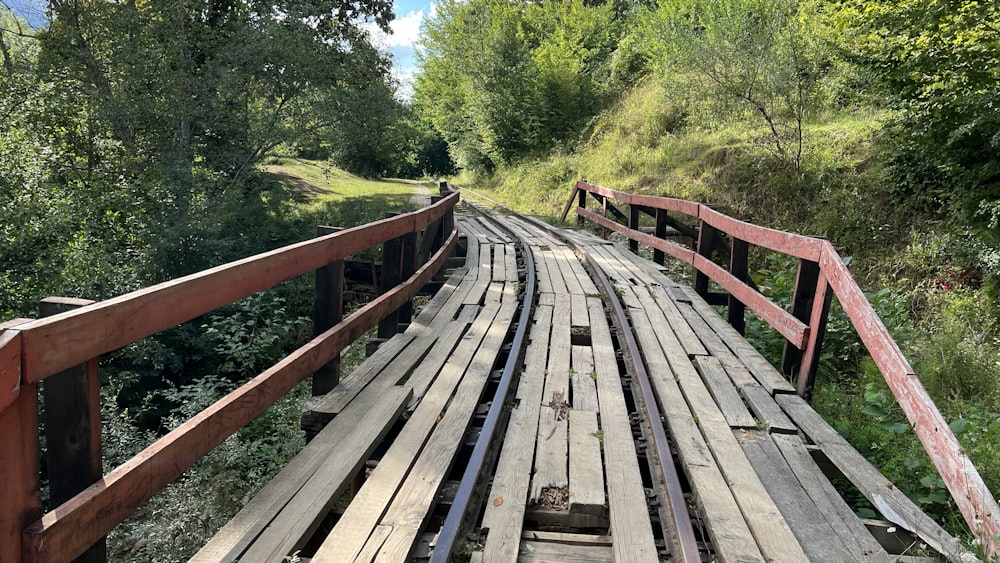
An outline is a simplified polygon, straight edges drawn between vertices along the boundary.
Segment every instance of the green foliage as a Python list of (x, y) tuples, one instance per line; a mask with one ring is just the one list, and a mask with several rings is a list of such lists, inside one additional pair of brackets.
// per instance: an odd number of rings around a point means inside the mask
[(704, 0), (692, 2), (686, 0), (661, 2), (659, 9), (647, 24), (646, 36), (656, 54), (659, 65), (672, 81), (681, 80), (688, 83), (687, 92), (701, 103), (722, 104), (722, 114), (743, 111), (760, 119), (767, 125), (770, 135), (765, 145), (778, 156), (798, 166), (803, 155), (803, 123), (809, 113), (815, 111), (815, 87), (820, 74), (821, 55), (810, 44), (806, 25), (809, 18), (808, 4), (789, 0)]
[[(602, 86), (612, 73), (610, 62), (622, 28), (611, 4), (588, 5), (581, 0), (536, 4), (514, 4), (492, 0), (474, 0), (470, 2), (447, 1), (437, 5), (437, 15), (425, 24), (426, 35), (415, 95), (418, 108), (445, 138), (458, 165), (476, 171), (491, 171), (526, 157), (537, 156), (567, 143), (584, 127), (610, 93)], [(619, 62), (618, 76), (636, 74), (638, 64)]]
[(1000, 213), (998, 189), (1000, 182), (1000, 117), (996, 110), (1000, 97), (997, 81), (1000, 77), (1000, 27), (1000, 6), (996, 2), (929, 0), (854, 0), (843, 2), (835, 17), (843, 35), (837, 38), (837, 46), (872, 79), (871, 94), (885, 99), (898, 113), (883, 137), (889, 149), (890, 180), (887, 184), (898, 200), (912, 208), (953, 214), (961, 220), (995, 230)]

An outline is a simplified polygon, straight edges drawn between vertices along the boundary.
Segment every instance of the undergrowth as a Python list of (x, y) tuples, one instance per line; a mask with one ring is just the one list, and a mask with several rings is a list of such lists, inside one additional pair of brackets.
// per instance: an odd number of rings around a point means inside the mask
[[(992, 491), (1000, 492), (1000, 330), (1000, 251), (981, 236), (949, 226), (936, 216), (905, 211), (892, 200), (892, 180), (883, 166), (878, 144), (884, 114), (848, 108), (811, 116), (805, 125), (805, 152), (798, 170), (760, 145), (767, 132), (747, 119), (720, 119), (672, 97), (664, 83), (649, 79), (622, 98), (618, 104), (594, 120), (576, 150), (507, 168), (490, 177), (461, 176), (456, 182), (470, 184), (521, 211), (549, 218), (558, 218), (576, 180), (583, 179), (623, 191), (684, 198), (710, 203), (733, 216), (769, 227), (828, 238), (839, 248), (874, 306)], [(952, 533), (975, 543), (943, 484), (839, 304), (833, 300), (813, 402), (815, 408), (906, 494)], [(795, 260), (760, 252), (753, 256), (754, 279), (765, 295), (786, 307), (795, 281)], [(755, 315), (747, 313), (747, 336), (774, 364), (780, 362), (783, 339)], [(862, 517), (875, 515), (871, 506), (860, 496), (853, 507)]]

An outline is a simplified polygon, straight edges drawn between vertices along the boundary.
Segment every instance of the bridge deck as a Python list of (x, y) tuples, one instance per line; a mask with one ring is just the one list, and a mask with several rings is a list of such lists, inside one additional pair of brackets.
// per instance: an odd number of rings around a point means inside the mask
[[(467, 238), (466, 259), (406, 329), (389, 340), (329, 394), (312, 402), (302, 421), (316, 438), (193, 559), (199, 561), (276, 561), (293, 554), (312, 561), (397, 561), (428, 558), (496, 386), (497, 371), (506, 361), (524, 282), (515, 237), (485, 220), (465, 216), (460, 225)], [(861, 488), (881, 489), (888, 508), (909, 513), (926, 534), (938, 534), (938, 550), (960, 549), (887, 482), (799, 399), (788, 382), (692, 290), (671, 282), (655, 265), (599, 238), (572, 233), (613, 281), (618, 295), (625, 305), (667, 429), (704, 561), (895, 561), (829, 483), (833, 465)], [(503, 222), (523, 239), (535, 258), (538, 284), (517, 390), (508, 398), (509, 416), (490, 477), (483, 482), (484, 508), (468, 517), (476, 522), (465, 553), (472, 561), (677, 561), (663, 484), (647, 450), (648, 429), (604, 301), (582, 262), (565, 242), (521, 219), (506, 217)]]

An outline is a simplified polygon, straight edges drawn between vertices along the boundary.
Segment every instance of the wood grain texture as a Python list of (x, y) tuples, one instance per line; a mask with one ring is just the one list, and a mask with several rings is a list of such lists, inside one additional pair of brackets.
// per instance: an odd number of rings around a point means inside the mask
[[(400, 414), (413, 391), (407, 387), (397, 387), (370, 393), (354, 402), (318, 435), (190, 560), (194, 562), (260, 561), (280, 560), (300, 546), (324, 516), (353, 473), (358, 469), (372, 449)], [(338, 451), (338, 456), (329, 456), (330, 451)]]
[(642, 562), (657, 562), (658, 558), (648, 512), (645, 508), (645, 497), (622, 388), (609, 326), (605, 315), (602, 301), (598, 298), (588, 298), (590, 313), (595, 364), (597, 368), (597, 384), (604, 438), (604, 453), (606, 466), (616, 469), (607, 473), (607, 493), (610, 523), (610, 534), (613, 539), (613, 552), (615, 561)]
[(460, 383), (433, 432), (381, 520), (380, 525), (391, 527), (391, 532), (379, 550), (376, 561), (401, 561), (407, 559), (430, 511), (442, 482), (448, 473), (490, 373), (492, 372), (502, 345), (518, 308), (518, 304), (512, 285), (506, 285), (500, 309), (478, 349), (470, 362)]
[(255, 293), (385, 241), (422, 228), (450, 211), (459, 198), (455, 193), (438, 204), (421, 210), (284, 247), (130, 293), (70, 312), (35, 321), (21, 328), (24, 336), (24, 375), (27, 382), (38, 381), (69, 367), (96, 357)]
[(598, 433), (597, 412), (571, 410), (569, 414), (569, 509), (571, 513), (579, 513), (601, 515), (605, 513), (605, 503), (604, 468), (602, 463), (601, 448), (602, 435)]
[(517, 557), (527, 501), (543, 388), (549, 336), (552, 318), (551, 306), (536, 306), (534, 316), (535, 322), (530, 331), (530, 343), (525, 354), (524, 365), (517, 391), (517, 401), (511, 414), (506, 435), (486, 505), (482, 526), (491, 529), (482, 553), (484, 561), (492, 563), (514, 561)]
[(815, 412), (801, 397), (791, 394), (776, 395), (775, 399), (784, 411), (825, 454), (834, 464), (876, 508), (885, 518), (895, 524), (913, 532), (931, 547), (952, 561), (971, 561), (976, 560), (958, 540), (946, 532), (888, 480)]
[(492, 302), (484, 306), (456, 350), (447, 361), (420, 403), (376, 468), (347, 508), (344, 514), (327, 538), (317, 554), (317, 560), (335, 560), (352, 559), (359, 553), (376, 527), (421, 451), (475, 353), (500, 309), (500, 302)]
[(735, 431), (740, 445), (757, 474), (803, 547), (810, 560), (817, 563), (844, 563), (860, 560), (845, 548), (842, 541), (831, 528), (824, 515), (802, 487), (795, 474), (789, 467), (773, 442), (763, 433), (747, 431)]
[(803, 489), (829, 524), (838, 543), (858, 561), (888, 561), (889, 556), (843, 499), (817, 465), (800, 438), (796, 435), (774, 435), (765, 443), (775, 445)]
[(52, 561), (74, 558), (106, 534), (132, 512), (226, 438), (253, 419), (307, 376), (324, 364), (377, 323), (386, 310), (394, 310), (428, 281), (454, 246), (458, 234), (453, 232), (447, 244), (436, 254), (436, 258), (421, 268), (407, 284), (370, 302), (345, 320), (187, 421), (108, 474), (100, 481), (32, 524), (24, 533), (25, 561)]

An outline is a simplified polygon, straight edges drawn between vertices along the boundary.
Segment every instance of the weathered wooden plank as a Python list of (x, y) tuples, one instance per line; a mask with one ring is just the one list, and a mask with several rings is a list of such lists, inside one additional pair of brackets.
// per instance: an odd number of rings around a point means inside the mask
[(502, 562), (515, 560), (520, 544), (519, 539), (524, 519), (544, 383), (544, 373), (548, 349), (548, 336), (551, 328), (552, 308), (544, 305), (536, 307), (530, 342), (525, 354), (524, 365), (517, 391), (517, 401), (511, 413), (507, 431), (483, 517), (483, 527), (490, 529), (482, 555), (485, 562)]
[(335, 559), (343, 558), (351, 559), (359, 552), (378, 523), (431, 433), (445, 407), (459, 383), (471, 360), (500, 309), (499, 302), (490, 302), (485, 306), (441, 371), (417, 408), (380, 462), (329, 535), (317, 555)]
[(6, 330), (31, 321), (28, 319), (15, 319), (0, 323), (0, 412), (15, 401), (18, 395), (21, 384), (21, 351), (22, 340), (19, 332)]
[(754, 469), (796, 536), (811, 561), (816, 562), (842, 563), (860, 560), (847, 550), (831, 528), (823, 514), (806, 492), (774, 444), (766, 435), (760, 432), (737, 430), (735, 432), (740, 445)]
[(552, 291), (558, 295), (568, 295), (569, 293), (563, 274), (559, 266), (559, 262), (555, 253), (554, 247), (548, 247), (548, 250), (544, 250), (540, 253), (536, 255), (536, 264), (539, 262), (545, 262), (549, 276), (549, 280), (552, 285)]
[(983, 543), (987, 556), (1000, 558), (1000, 507), (970, 459), (886, 329), (832, 245), (825, 241), (820, 263), (823, 273), (879, 369), (918, 438), (926, 450), (970, 528)]
[(797, 433), (798, 429), (779, 407), (771, 395), (759, 385), (748, 385), (740, 388), (740, 394), (745, 400), (756, 417), (769, 432), (793, 434)]
[(886, 561), (890, 559), (888, 555), (846, 503), (819, 468), (797, 435), (775, 435), (771, 438), (800, 484), (829, 524), (836, 537), (836, 541), (851, 553), (852, 557), (859, 561)]
[(641, 310), (631, 311), (633, 326), (656, 393), (662, 406), (662, 411), (693, 491), (713, 544), (716, 555), (722, 562), (763, 562), (764, 558), (744, 518), (743, 514), (717, 464), (675, 378), (674, 373), (663, 352), (645, 312)]
[(689, 356), (702, 355), (708, 355), (706, 348), (677, 308), (664, 287), (660, 286), (650, 287), (650, 292), (682, 345), (685, 351)]
[(594, 545), (584, 545), (568, 543), (544, 542), (524, 539), (521, 554), (516, 560), (520, 563), (544, 562), (549, 563), (555, 561), (571, 563), (610, 563), (615, 560), (612, 546)]
[(586, 296), (582, 294), (573, 294), (570, 296), (571, 302), (571, 313), (572, 311), (571, 324), (574, 327), (589, 327), (589, 318), (588, 309), (586, 303)]
[(546, 371), (545, 385), (539, 417), (538, 439), (536, 444), (535, 465), (531, 488), (530, 499), (535, 501), (541, 498), (543, 489), (567, 487), (568, 483), (567, 453), (568, 446), (569, 374), (571, 363), (571, 300), (567, 293), (556, 293), (549, 347), (550, 351)]
[(658, 556), (648, 512), (645, 508), (645, 492), (643, 488), (619, 374), (617, 360), (602, 302), (599, 298), (588, 298), (592, 331), (592, 343), (597, 376), (597, 385), (604, 436), (604, 453), (606, 466), (615, 469), (607, 472), (607, 493), (614, 560), (633, 562), (657, 562)]
[(756, 428), (757, 420), (752, 416), (738, 393), (733, 386), (718, 360), (709, 356), (695, 356), (694, 362), (698, 369), (706, 386), (722, 412), (729, 426), (733, 428)]
[[(310, 405), (308, 418), (312, 423), (323, 424), (340, 412), (388, 366), (400, 353), (409, 348), (416, 338), (416, 331), (410, 331), (397, 335), (381, 345), (374, 353), (355, 369), (338, 386)], [(427, 338), (434, 338), (428, 335)]]
[(567, 291), (572, 295), (584, 295), (585, 292), (578, 276), (577, 269), (572, 266), (579, 262), (574, 252), (564, 245), (555, 248), (555, 256), (564, 280), (567, 286)]
[[(417, 231), (449, 212), (459, 198), (455, 193), (432, 207), (287, 246), (133, 292), (74, 311), (35, 321), (21, 328), (24, 336), (23, 367), (27, 382), (38, 381), (69, 367), (96, 357), (297, 276), (313, 271), (322, 266), (406, 233)], [(435, 272), (443, 261), (443, 257), (434, 265)]]
[(481, 303), (492, 281), (492, 257), (491, 255), (492, 245), (488, 244), (482, 244), (479, 249), (480, 254), (479, 259), (479, 266), (476, 281), (466, 296), (463, 300), (463, 304), (468, 305), (477, 305)]
[(596, 377), (593, 354), (591, 347), (581, 346), (572, 346), (572, 390), (571, 405), (574, 410), (597, 412), (599, 406), (595, 381)]
[(715, 330), (732, 351), (750, 370), (759, 383), (772, 394), (776, 393), (794, 393), (794, 387), (755, 349), (713, 309), (690, 288), (684, 288), (691, 299), (691, 305), (699, 314), (705, 322)]
[(303, 545), (338, 498), (350, 479), (401, 413), (412, 392), (409, 387), (393, 387), (363, 394), (322, 431), (229, 522), (192, 558), (192, 562), (261, 561), (281, 560)]
[(380, 549), (376, 561), (400, 561), (407, 558), (432, 506), (441, 483), (447, 474), (487, 381), (517, 310), (518, 304), (512, 285), (508, 284), (505, 290), (501, 308), (471, 361), (456, 391), (430, 437), (382, 519), (380, 523), (392, 530)]
[(916, 534), (931, 547), (952, 561), (973, 561), (972, 556), (959, 541), (944, 530), (889, 481), (842, 437), (832, 428), (799, 396), (790, 394), (781, 394), (774, 397), (784, 411), (827, 456), (834, 464), (882, 514), (888, 520)]
[[(504, 282), (508, 281), (508, 273), (506, 266), (508, 245), (498, 244), (493, 246), (493, 253), (492, 276), (493, 281), (498, 282)], [(514, 248), (510, 248), (510, 252), (514, 252)]]
[(584, 513), (598, 515), (603, 515), (606, 510), (605, 505), (606, 499), (605, 495), (604, 476), (601, 454), (601, 446), (602, 436), (599, 432), (597, 416), (597, 412), (572, 410), (569, 414), (569, 509), (571, 513)]
[(432, 261), (421, 268), (408, 284), (391, 293), (383, 294), (354, 313), (339, 325), (297, 350), (275, 365), (193, 417), (108, 474), (100, 481), (32, 524), (24, 533), (25, 561), (47, 561), (69, 559), (81, 553), (210, 450), (262, 412), (308, 375), (361, 335), (389, 310), (394, 310), (428, 281), (454, 246), (458, 234), (453, 232), (449, 240)]

